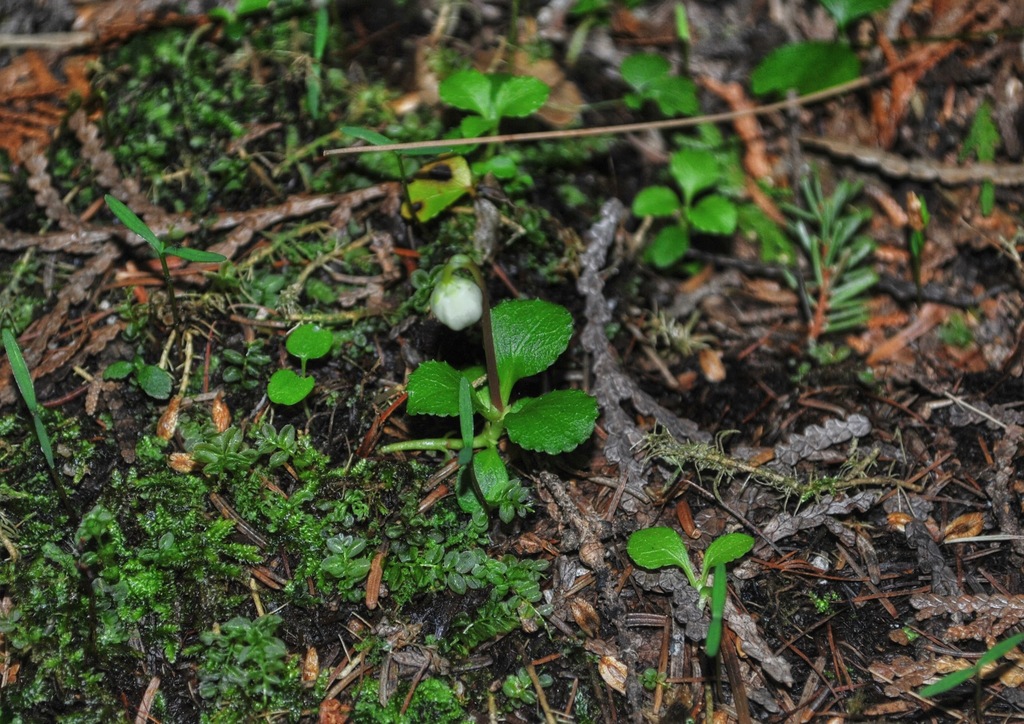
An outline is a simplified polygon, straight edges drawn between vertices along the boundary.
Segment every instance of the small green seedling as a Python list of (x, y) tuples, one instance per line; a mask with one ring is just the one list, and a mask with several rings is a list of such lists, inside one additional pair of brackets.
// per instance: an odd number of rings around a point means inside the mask
[(208, 17), (212, 20), (217, 20), (225, 23), (225, 35), (231, 41), (236, 42), (244, 36), (245, 30), (242, 19), (250, 15), (256, 14), (268, 10), (270, 5), (270, 0), (239, 0), (236, 7), (233, 11), (226, 7), (219, 7), (209, 10)]
[[(860, 60), (847, 42), (808, 41), (797, 43), (787, 44), (770, 53), (751, 73), (752, 90), (759, 95), (774, 94), (785, 95), (791, 88), (801, 94), (813, 93), (854, 79), (860, 74)], [(892, 0), (818, 0), (836, 23), (838, 32), (843, 35), (850, 23), (871, 13), (888, 7)]]
[[(693, 588), (699, 592), (698, 606), (702, 608), (710, 598), (711, 604), (711, 622), (705, 647), (708, 657), (717, 656), (721, 641), (723, 617), (727, 595), (725, 565), (741, 558), (754, 547), (754, 538), (744, 533), (732, 533), (719, 537), (711, 543), (705, 553), (699, 577), (694, 573), (686, 546), (681, 536), (674, 529), (667, 527), (655, 527), (636, 531), (630, 536), (626, 550), (636, 565), (653, 570), (673, 566), (680, 568)], [(707, 580), (714, 571), (714, 581), (711, 589), (707, 585)]]
[(169, 372), (155, 365), (145, 363), (139, 355), (131, 361), (122, 360), (111, 364), (103, 371), (103, 380), (121, 380), (133, 375), (136, 382), (145, 393), (154, 399), (165, 400), (170, 397), (173, 387), (173, 378)]
[(921, 689), (918, 693), (920, 697), (931, 698), (948, 691), (968, 680), (973, 679), (980, 691), (982, 672), (984, 668), (994, 663), (1014, 649), (1024, 641), (1024, 632), (1020, 632), (996, 644), (978, 659), (973, 666), (949, 673), (936, 682)]
[[(381, 453), (414, 450), (457, 450), (464, 475), (457, 494), (461, 508), (477, 517), (497, 507), (500, 518), (507, 522), (524, 506), (523, 492), (516, 481), (511, 480), (497, 447), (503, 434), (522, 448), (554, 455), (573, 450), (591, 436), (599, 409), (594, 398), (582, 390), (556, 390), (534, 397), (511, 398), (515, 383), (548, 369), (566, 349), (572, 334), (572, 317), (564, 307), (540, 300), (514, 300), (501, 303), (491, 310), (487, 307), (479, 271), (467, 258), (457, 254), (444, 269), (431, 298), (431, 309), (444, 324), (459, 331), (482, 319), (486, 366), (459, 370), (442, 361), (426, 361), (409, 376), (407, 411), (413, 415), (425, 414), (460, 418), (460, 435), (456, 438), (438, 438), (398, 442), (382, 447)], [(474, 434), (475, 414), (485, 419), (481, 432)], [(460, 275), (460, 269), (472, 272), (474, 280)]]
[(29, 370), (14, 334), (10, 329), (4, 328), (2, 332), (3, 344), (19, 391), (32, 418), (39, 444), (48, 465), (51, 470), (55, 469), (55, 464), (50, 437), (41, 417), (41, 409), (36, 398), (33, 381)]
[(669, 170), (682, 192), (682, 199), (670, 187), (658, 185), (645, 188), (634, 199), (632, 209), (636, 216), (673, 217), (676, 223), (663, 228), (656, 236), (646, 250), (646, 259), (656, 267), (667, 268), (682, 258), (690, 244), (691, 229), (710, 234), (725, 235), (732, 234), (737, 225), (738, 211), (733, 201), (718, 193), (708, 191), (723, 181), (723, 168), (714, 153), (704, 149), (686, 148), (672, 154)]
[(119, 200), (108, 194), (104, 198), (107, 205), (115, 215), (128, 229), (142, 237), (155, 252), (160, 262), (170, 302), (175, 326), (180, 325), (173, 285), (166, 259), (167, 256), (174, 256), (189, 261), (202, 263), (225, 262), (227, 258), (217, 253), (182, 247), (169, 246), (159, 239), (149, 227), (135, 213)]
[(678, 115), (696, 115), (700, 109), (694, 82), (690, 79), (672, 75), (669, 61), (661, 55), (647, 54), (635, 54), (624, 59), (620, 69), (623, 78), (633, 90), (623, 97), (624, 105), (633, 110), (638, 110), (647, 102), (655, 103), (664, 116), (671, 117)]
[(314, 378), (306, 375), (307, 361), (321, 358), (329, 352), (333, 343), (333, 336), (331, 332), (314, 324), (302, 324), (292, 331), (286, 342), (287, 351), (300, 359), (301, 375), (289, 369), (279, 370), (272, 375), (267, 388), (268, 397), (274, 403), (288, 405), (296, 404), (306, 398), (314, 387)]
[[(976, 156), (977, 160), (984, 163), (992, 163), (995, 159), (995, 152), (1001, 142), (999, 131), (992, 118), (992, 106), (986, 99), (978, 108), (959, 157), (961, 163), (972, 153)], [(979, 201), (979, 206), (984, 216), (990, 216), (994, 208), (995, 198), (995, 185), (990, 179), (982, 183)]]
[[(516, 706), (523, 705), (533, 705), (537, 703), (537, 697), (532, 680), (525, 668), (520, 668), (516, 673), (508, 676), (503, 683), (502, 692), (508, 699), (510, 703)], [(553, 683), (553, 678), (547, 674), (538, 674), (538, 681), (542, 687), (547, 688)]]
[(483, 73), (474, 69), (455, 72), (440, 84), (439, 93), (441, 100), (451, 106), (474, 114), (463, 119), (459, 126), (464, 138), (471, 138), (497, 133), (501, 119), (527, 117), (540, 109), (548, 99), (550, 88), (540, 80), (529, 76), (515, 76), (497, 73)]
[(927, 227), (930, 221), (930, 216), (925, 199), (915, 193), (908, 193), (908, 212), (910, 233), (908, 237), (908, 249), (910, 257), (912, 276), (917, 292), (918, 300), (920, 304), (922, 292), (921, 271), (922, 256), (925, 244)]

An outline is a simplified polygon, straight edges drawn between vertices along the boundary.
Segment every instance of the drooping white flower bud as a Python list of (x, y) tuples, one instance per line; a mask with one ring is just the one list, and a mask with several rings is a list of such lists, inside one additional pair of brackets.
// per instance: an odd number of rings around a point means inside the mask
[(457, 275), (444, 273), (434, 289), (430, 299), (430, 307), (437, 318), (452, 330), (459, 331), (479, 321), (482, 315), (483, 299), (481, 290), (474, 281)]

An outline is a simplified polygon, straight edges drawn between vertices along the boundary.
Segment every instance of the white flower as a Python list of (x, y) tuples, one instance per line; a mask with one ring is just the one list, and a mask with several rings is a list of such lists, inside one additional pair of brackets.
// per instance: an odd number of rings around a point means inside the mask
[(452, 274), (446, 278), (444, 274), (431, 295), (430, 304), (432, 311), (440, 321), (454, 331), (459, 331), (477, 322), (481, 318), (483, 301), (481, 289), (469, 279)]

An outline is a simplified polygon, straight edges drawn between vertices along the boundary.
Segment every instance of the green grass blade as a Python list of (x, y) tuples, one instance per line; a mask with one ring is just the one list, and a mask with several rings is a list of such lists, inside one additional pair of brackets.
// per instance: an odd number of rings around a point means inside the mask
[(717, 656), (719, 652), (723, 630), (723, 617), (727, 594), (727, 582), (725, 565), (720, 563), (714, 567), (714, 578), (711, 601), (711, 622), (705, 648), (708, 657), (713, 658)]
[(105, 202), (118, 219), (130, 230), (142, 237), (161, 257), (165, 251), (165, 244), (158, 239), (154, 232), (126, 205), (108, 193), (104, 198)]
[(16, 339), (12, 331), (5, 328), (3, 332), (3, 342), (13, 374), (20, 392), (30, 412), (35, 416), (38, 411), (38, 405), (35, 394), (33, 381)]

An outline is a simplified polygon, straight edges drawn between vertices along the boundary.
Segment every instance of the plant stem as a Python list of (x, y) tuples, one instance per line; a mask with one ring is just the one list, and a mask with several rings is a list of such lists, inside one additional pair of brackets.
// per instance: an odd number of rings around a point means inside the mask
[(173, 284), (167, 263), (165, 254), (161, 253), (158, 256), (160, 261), (167, 290), (170, 301), (173, 322), (176, 329), (179, 325), (179, 318), (174, 291)]
[(500, 381), (497, 368), (492, 324), (487, 286), (479, 267), (468, 257), (460, 254), (452, 258), (449, 263), (456, 268), (463, 268), (470, 272), (475, 282), (482, 292), (482, 311), (481, 320), (486, 368), (490, 400), (491, 404), (500, 416), (504, 409), (504, 405), (501, 398)]

